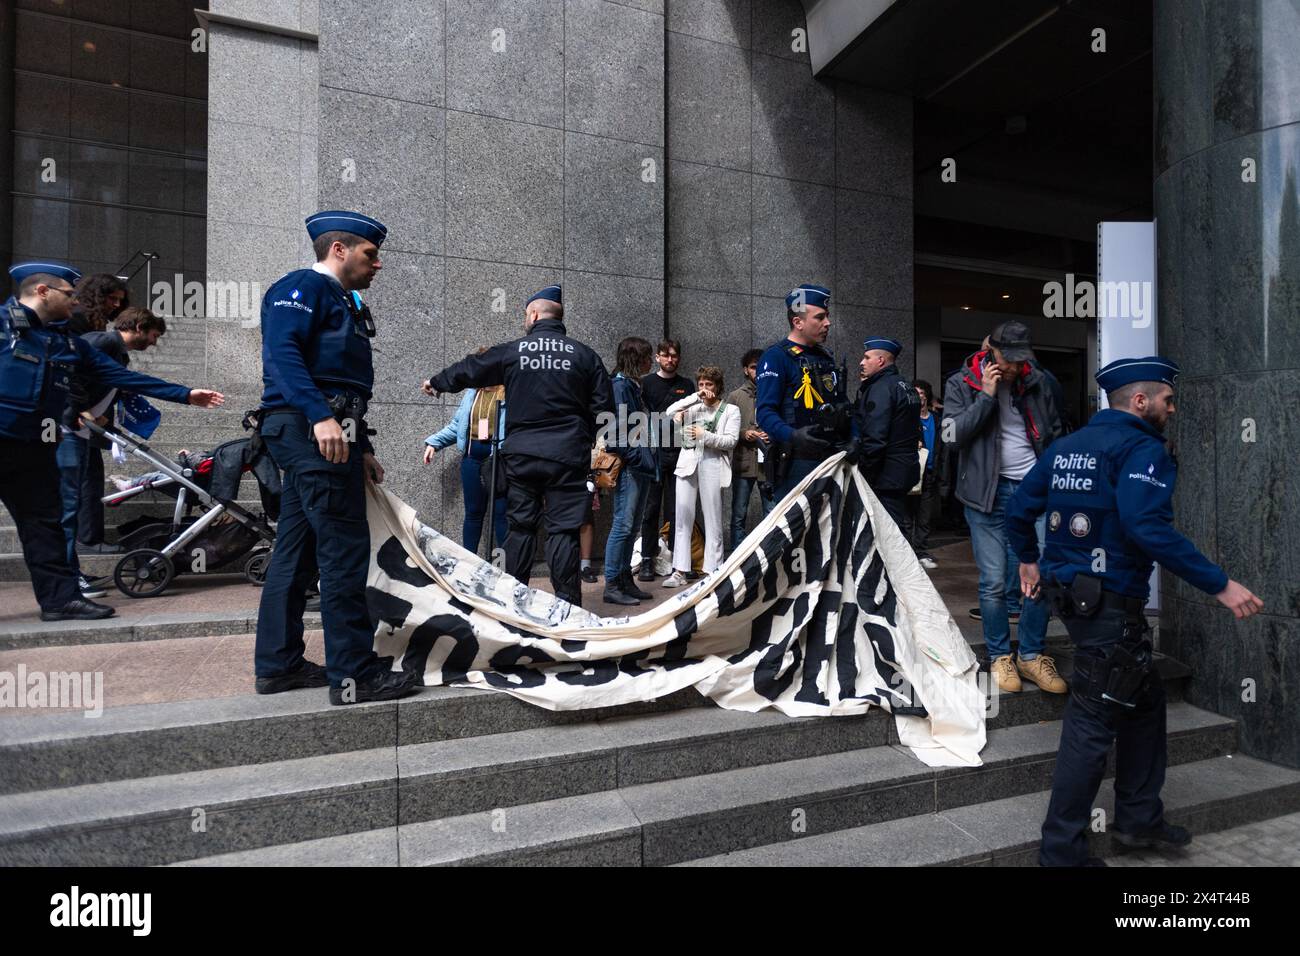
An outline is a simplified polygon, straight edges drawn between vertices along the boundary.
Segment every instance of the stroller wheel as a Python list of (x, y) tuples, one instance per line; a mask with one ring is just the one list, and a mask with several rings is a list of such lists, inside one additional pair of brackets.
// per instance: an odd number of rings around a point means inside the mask
[(150, 549), (139, 549), (126, 554), (117, 564), (114, 573), (115, 584), (122, 593), (133, 598), (145, 598), (160, 595), (170, 584), (174, 576), (174, 567), (170, 559), (159, 551)]
[(272, 552), (263, 550), (253, 553), (245, 562), (243, 571), (248, 581), (256, 586), (264, 586)]

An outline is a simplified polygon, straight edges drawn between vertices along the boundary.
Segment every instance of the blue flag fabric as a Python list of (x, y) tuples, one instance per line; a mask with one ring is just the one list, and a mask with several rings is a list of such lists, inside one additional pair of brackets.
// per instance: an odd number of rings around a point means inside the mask
[(118, 403), (118, 420), (124, 428), (145, 439), (149, 439), (160, 424), (161, 412), (140, 395), (129, 395)]

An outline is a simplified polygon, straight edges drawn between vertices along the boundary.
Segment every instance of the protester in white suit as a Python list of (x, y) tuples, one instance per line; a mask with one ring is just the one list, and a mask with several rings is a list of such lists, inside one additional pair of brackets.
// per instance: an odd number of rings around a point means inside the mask
[(683, 586), (691, 569), (691, 540), (698, 493), (705, 526), (704, 572), (711, 572), (721, 564), (724, 546), (721, 491), (731, 485), (731, 453), (739, 438), (741, 415), (737, 406), (722, 399), (724, 384), (722, 368), (704, 365), (697, 374), (698, 390), (668, 407), (663, 414), (675, 417), (681, 424), (683, 447), (675, 469), (676, 505), (674, 528), (673, 572), (662, 584), (670, 588)]

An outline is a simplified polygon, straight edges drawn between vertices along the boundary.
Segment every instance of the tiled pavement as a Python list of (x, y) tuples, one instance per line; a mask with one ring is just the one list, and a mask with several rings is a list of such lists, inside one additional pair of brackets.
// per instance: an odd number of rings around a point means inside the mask
[(1213, 833), (1195, 835), (1192, 843), (1185, 851), (1165, 852), (1146, 851), (1107, 858), (1108, 866), (1193, 866), (1300, 866), (1300, 812)]

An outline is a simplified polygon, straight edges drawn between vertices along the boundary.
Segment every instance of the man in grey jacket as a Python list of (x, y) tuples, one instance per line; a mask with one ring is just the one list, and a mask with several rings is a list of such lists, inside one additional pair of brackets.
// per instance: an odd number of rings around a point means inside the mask
[[(972, 354), (946, 382), (942, 436), (959, 454), (955, 480), (957, 497), (964, 505), (979, 575), (979, 603), (990, 671), (1003, 692), (1020, 691), (1023, 676), (1050, 693), (1063, 693), (1068, 689), (1050, 657), (1043, 653), (1049, 610), (1045, 600), (1024, 600), (1019, 622), (1018, 659), (1012, 659), (1005, 595), (1008, 553), (1005, 525), (1005, 507), (1026, 474), (1061, 431), (1059, 411), (1047, 377), (1033, 364), (1028, 327), (1014, 319), (998, 326), (989, 337), (989, 348)], [(1040, 519), (1036, 528), (1041, 546), (1046, 531)]]

